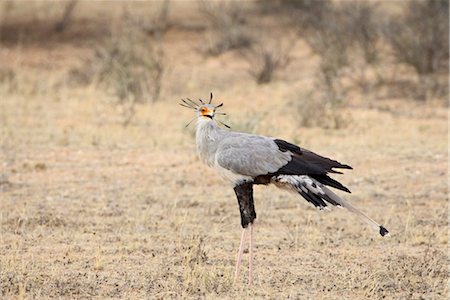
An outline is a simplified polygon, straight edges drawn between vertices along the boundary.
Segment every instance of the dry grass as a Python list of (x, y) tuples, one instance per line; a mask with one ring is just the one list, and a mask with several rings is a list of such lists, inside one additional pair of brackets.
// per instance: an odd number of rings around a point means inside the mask
[[(255, 83), (241, 57), (234, 52), (208, 59), (197, 51), (204, 33), (170, 28), (163, 39), (168, 65), (159, 102), (148, 104), (137, 103), (133, 122), (123, 128), (121, 114), (111, 103), (111, 95), (92, 85), (82, 87), (61, 83), (61, 77), (90, 58), (105, 29), (121, 18), (122, 7), (117, 3), (108, 8), (111, 15), (104, 19), (104, 5), (79, 2), (67, 29), (61, 34), (51, 33), (46, 44), (39, 40), (45, 33), (35, 33), (22, 40), (11, 34), (1, 36), (0, 60), (3, 69), (12, 71), (0, 85), (0, 295), (1, 299), (148, 298), (154, 299), (207, 298), (396, 299), (448, 299), (448, 269), (447, 109), (438, 103), (422, 103), (390, 98), (368, 106), (356, 90), (339, 111), (351, 117), (351, 125), (342, 130), (300, 127), (292, 104), (292, 92), (310, 89), (319, 62), (304, 42), (291, 50), (292, 62), (279, 79), (261, 87)], [(257, 213), (255, 256), (255, 287), (245, 285), (245, 272), (234, 286), (232, 275), (240, 234), (239, 214), (233, 190), (196, 159), (192, 129), (183, 129), (193, 113), (175, 105), (181, 97), (206, 97), (212, 89), (219, 102), (224, 101), (229, 125), (262, 134), (277, 136), (352, 165), (355, 170), (339, 177), (354, 192), (347, 198), (390, 229), (392, 238), (383, 240), (347, 211), (318, 212), (296, 196), (268, 187), (254, 188)], [(197, 7), (181, 3), (171, 6), (171, 18), (201, 20)], [(25, 6), (15, 3), (7, 22), (48, 5), (32, 2)], [(45, 31), (47, 18), (51, 32), (59, 15), (45, 12), (50, 15), (36, 21), (35, 27)], [(128, 7), (129, 11), (158, 10), (160, 6), (138, 2)], [(5, 24), (1, 27), (18, 30), (27, 24)]]

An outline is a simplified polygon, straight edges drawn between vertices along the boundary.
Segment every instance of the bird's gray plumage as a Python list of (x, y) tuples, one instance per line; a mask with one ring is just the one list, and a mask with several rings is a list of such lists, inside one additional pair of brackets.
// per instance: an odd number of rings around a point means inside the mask
[(239, 133), (232, 133), (224, 136), (223, 140), (219, 142), (219, 146), (215, 155), (216, 162), (219, 166), (238, 174), (255, 177), (260, 175), (264, 175), (275, 172), (288, 163), (292, 158), (292, 154), (288, 152), (281, 152), (272, 138)]

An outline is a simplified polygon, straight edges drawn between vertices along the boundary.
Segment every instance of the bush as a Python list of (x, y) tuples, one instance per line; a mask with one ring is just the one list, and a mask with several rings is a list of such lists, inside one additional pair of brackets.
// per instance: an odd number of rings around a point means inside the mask
[(86, 61), (84, 65), (69, 71), (69, 82), (76, 85), (85, 85), (93, 83), (116, 97), (119, 103), (127, 98), (132, 97), (135, 102), (141, 103), (157, 101), (159, 97), (164, 69), (164, 53), (159, 41), (149, 39), (142, 33), (138, 30), (130, 30), (131, 27), (112, 33), (105, 43), (101, 46), (97, 48), (92, 58)]
[(380, 38), (380, 31), (378, 11), (374, 5), (366, 2), (358, 2), (354, 3), (342, 3), (341, 12), (344, 18), (348, 20), (347, 31), (348, 29), (345, 40), (353, 47), (360, 52), (365, 63), (370, 64), (374, 64), (378, 62), (379, 58), (379, 50), (378, 45)]
[(96, 65), (96, 79), (98, 84), (116, 96), (120, 103), (131, 96), (134, 102), (143, 103), (157, 100), (159, 96), (161, 85), (162, 74), (164, 70), (163, 53), (160, 47), (151, 45), (150, 41), (135, 31), (129, 32), (121, 32), (112, 35), (110, 39), (105, 46), (97, 50), (93, 63)]
[(147, 15), (143, 16), (135, 16), (125, 10), (124, 14), (128, 22), (144, 32), (149, 35), (159, 38), (167, 32), (173, 25), (169, 18), (170, 6), (170, 0), (164, 0), (155, 14), (150, 16)]
[(160, 94), (164, 69), (164, 53), (159, 40), (149, 38), (145, 32), (133, 26), (126, 26), (126, 25), (121, 28), (112, 32), (109, 37), (103, 45), (97, 48), (92, 58), (87, 61), (82, 67), (71, 70), (68, 77), (69, 83), (77, 85), (85, 85), (93, 83), (98, 87), (114, 97), (123, 117), (123, 125), (128, 125), (135, 113), (135, 105), (138, 103), (146, 103), (158, 101)]
[(208, 42), (207, 44), (206, 53), (212, 55), (219, 55), (229, 50), (246, 48), (250, 46), (252, 42), (251, 36), (247, 27), (247, 19), (240, 5), (235, 2), (222, 2), (215, 4), (205, 1), (199, 1), (200, 11), (207, 20), (209, 24)]
[(342, 70), (349, 65), (348, 55), (351, 46), (348, 40), (348, 35), (349, 23), (342, 12), (336, 10), (328, 4), (321, 13), (315, 18), (308, 17), (300, 22), (300, 29), (304, 34), (305, 40), (311, 48), (314, 53), (319, 56), (319, 72), (317, 76), (317, 80), (322, 90), (328, 95), (325, 96), (333, 101), (341, 100), (343, 96), (343, 89), (341, 81)]
[[(448, 81), (449, 31), (449, 0), (412, 0), (404, 2), (404, 11), (397, 15), (387, 15), (384, 26), (378, 10), (374, 4), (365, 2), (348, 2), (338, 3), (330, 1), (313, 1), (308, 0), (290, 1), (286, 0), (279, 3), (288, 9), (295, 17), (299, 31), (314, 52), (320, 58), (317, 79), (325, 93), (336, 100), (343, 99), (346, 95), (347, 88), (358, 86), (366, 95), (380, 84), (386, 83), (385, 77), (378, 68), (381, 61), (380, 54), (390, 54), (380, 47), (380, 41), (383, 37), (388, 43), (397, 62), (411, 66), (419, 76), (419, 83), (413, 93), (420, 98), (425, 99), (435, 96), (441, 97), (448, 95)], [(396, 84), (390, 84), (389, 90), (397, 89)], [(369, 79), (371, 74), (376, 76)]]
[(397, 61), (411, 66), (419, 76), (419, 81), (421, 88), (421, 99), (427, 99), (430, 92), (441, 89), (447, 90), (447, 79), (444, 83), (439, 83), (438, 74), (443, 73), (447, 74), (448, 68), (449, 46), (449, 4), (448, 0), (411, 0), (406, 3), (404, 14), (396, 18), (391, 18), (387, 23), (383, 31), (384, 35), (390, 46)]
[(377, 10), (372, 4), (363, 2), (335, 3), (328, 1), (310, 1), (304, 0), (298, 2), (294, 10), (297, 20), (299, 31), (312, 50), (319, 58), (319, 71), (317, 75), (317, 82), (322, 90), (331, 101), (342, 101), (346, 95), (346, 89), (343, 83), (360, 88), (366, 93), (372, 85), (367, 83), (366, 74), (369, 66), (375, 66), (379, 60), (379, 51), (378, 46), (380, 37)]
[(418, 74), (430, 74), (447, 69), (447, 64), (449, 53), (448, 42), (449, 44), (449, 29), (448, 25), (449, 15), (449, 2), (445, 0), (430, 0), (424, 1), (410, 0), (407, 5), (404, 17), (390, 19), (384, 31), (385, 36), (391, 47), (398, 61), (412, 66)]
[(246, 51), (242, 52), (243, 56), (249, 63), (250, 67), (249, 72), (258, 84), (265, 84), (271, 81), (275, 72), (287, 66), (289, 62), (289, 54), (294, 44), (291, 39), (289, 42), (290, 46), (282, 46), (280, 41), (275, 41), (271, 43), (267, 42), (260, 42)]

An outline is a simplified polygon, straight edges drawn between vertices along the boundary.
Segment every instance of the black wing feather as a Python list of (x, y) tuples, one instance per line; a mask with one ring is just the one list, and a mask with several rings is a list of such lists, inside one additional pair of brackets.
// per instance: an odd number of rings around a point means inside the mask
[(339, 163), (338, 161), (327, 158), (305, 149), (303, 149), (296, 145), (290, 143), (283, 140), (275, 139), (274, 142), (276, 143), (280, 150), (284, 152), (289, 151), (293, 153), (292, 160), (274, 173), (273, 175), (307, 175), (326, 185), (348, 192), (350, 192), (350, 190), (337, 181), (327, 176), (327, 173), (332, 173), (343, 174), (340, 172), (333, 170), (333, 168), (342, 169), (352, 169), (352, 167), (348, 165)]
[(315, 174), (313, 175), (308, 175), (311, 177), (315, 179), (321, 183), (325, 185), (330, 186), (335, 188), (346, 192), (351, 193), (351, 191), (346, 187), (339, 182), (328, 176), (324, 174), (317, 175)]

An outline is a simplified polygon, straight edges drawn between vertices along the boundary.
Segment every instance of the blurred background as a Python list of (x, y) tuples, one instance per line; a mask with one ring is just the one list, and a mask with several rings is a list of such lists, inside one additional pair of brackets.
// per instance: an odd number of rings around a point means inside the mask
[[(3, 112), (14, 109), (14, 114), (8, 113), (2, 118), (6, 128), (21, 121), (24, 114), (41, 115), (23, 127), (40, 132), (30, 135), (42, 143), (109, 144), (113, 142), (159, 142), (157, 137), (147, 135), (147, 139), (131, 139), (111, 136), (107, 125), (129, 127), (126, 132), (143, 130), (148, 133), (146, 126), (179, 126), (186, 121), (186, 114), (174, 106), (181, 97), (207, 97), (211, 91), (228, 105), (239, 103), (242, 108), (230, 115), (236, 117), (234, 127), (254, 131), (271, 119), (288, 119), (290, 130), (301, 126), (340, 129), (350, 125), (351, 117), (344, 112), (346, 108), (370, 107), (400, 113), (409, 113), (409, 107), (420, 105), (441, 106), (447, 104), (448, 84), (448, 1), (300, 1), (248, 1), (243, 3), (208, 1), (140, 1), (136, 2), (42, 1), (2, 1), (1, 6), (1, 63), (0, 76)], [(163, 114), (162, 109), (176, 118), (155, 120)], [(25, 97), (28, 111), (18, 110)], [(253, 120), (244, 119), (250, 111)], [(275, 124), (268, 124), (267, 132)], [(16, 107), (9, 108), (9, 101)]]
[[(340, 293), (352, 298), (411, 298), (428, 293), (432, 299), (445, 298), (447, 227), (447, 137), (449, 38), (449, 0), (357, 1), (296, 0), (224, 1), (21, 1), (5, 0), (0, 2), (0, 186), (1, 236), (0, 295), (7, 297), (142, 297), (243, 296), (248, 292), (232, 286), (231, 270), (239, 231), (239, 216), (232, 189), (225, 187), (214, 173), (201, 165), (195, 154), (194, 124), (184, 129), (194, 114), (178, 105), (181, 98), (207, 99), (212, 91), (215, 103), (224, 103), (222, 120), (234, 130), (280, 137), (353, 166), (355, 171), (341, 178), (353, 192), (351, 199), (395, 233), (387, 246), (344, 212), (322, 216), (296, 198), (273, 190), (256, 196), (262, 234), (255, 251), (274, 264), (257, 279), (261, 289), (249, 296), (300, 296), (332, 297)], [(368, 275), (357, 263), (363, 261), (377, 273)], [(333, 263), (328, 252), (316, 252), (317, 247), (334, 249)], [(329, 266), (336, 261), (347, 264), (346, 271)], [(320, 268), (329, 272), (322, 280), (315, 280)], [(307, 267), (301, 263), (305, 254), (311, 260)], [(347, 245), (335, 250), (337, 243)], [(295, 264), (300, 269), (288, 271)]]

